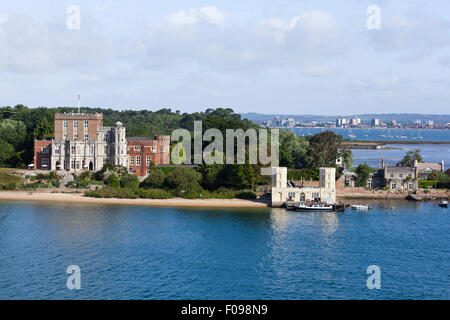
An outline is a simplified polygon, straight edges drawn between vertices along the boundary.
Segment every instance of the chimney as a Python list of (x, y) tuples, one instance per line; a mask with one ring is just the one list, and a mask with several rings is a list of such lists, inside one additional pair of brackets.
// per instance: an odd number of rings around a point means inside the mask
[(384, 157), (382, 157), (381, 167), (384, 169), (385, 168), (385, 164)]

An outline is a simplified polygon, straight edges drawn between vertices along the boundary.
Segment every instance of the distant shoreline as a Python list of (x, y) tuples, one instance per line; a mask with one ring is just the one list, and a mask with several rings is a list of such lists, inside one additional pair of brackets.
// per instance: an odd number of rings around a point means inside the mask
[(368, 144), (370, 143), (382, 145), (391, 144), (440, 144), (444, 144), (449, 145), (450, 141), (422, 141), (424, 140), (416, 141), (418, 140), (414, 141), (407, 140), (409, 141), (393, 140), (344, 140), (343, 142), (348, 144), (352, 143), (359, 144)]
[(0, 200), (27, 201), (54, 202), (80, 203), (85, 204), (102, 204), (125, 205), (139, 205), (161, 207), (206, 207), (229, 208), (265, 208), (269, 207), (268, 203), (239, 199), (185, 199), (181, 198), (163, 199), (129, 199), (107, 198), (96, 198), (83, 196), (82, 194), (62, 193), (34, 192), (20, 191), (0, 191)]

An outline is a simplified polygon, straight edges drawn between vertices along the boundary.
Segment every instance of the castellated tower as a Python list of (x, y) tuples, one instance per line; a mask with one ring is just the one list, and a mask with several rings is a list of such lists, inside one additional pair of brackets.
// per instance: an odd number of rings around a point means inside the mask
[(287, 168), (285, 167), (272, 167), (272, 188), (286, 188), (287, 186)]
[(333, 189), (335, 188), (335, 181), (336, 169), (334, 168), (320, 168), (320, 188)]

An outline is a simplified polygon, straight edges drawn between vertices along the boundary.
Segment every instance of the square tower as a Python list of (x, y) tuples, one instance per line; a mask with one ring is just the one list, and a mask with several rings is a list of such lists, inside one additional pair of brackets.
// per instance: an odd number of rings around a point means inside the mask
[(272, 167), (272, 188), (286, 188), (287, 186), (287, 168), (285, 167)]
[(320, 188), (333, 189), (335, 189), (335, 185), (336, 169), (334, 168), (326, 167), (322, 167), (319, 174), (320, 178)]

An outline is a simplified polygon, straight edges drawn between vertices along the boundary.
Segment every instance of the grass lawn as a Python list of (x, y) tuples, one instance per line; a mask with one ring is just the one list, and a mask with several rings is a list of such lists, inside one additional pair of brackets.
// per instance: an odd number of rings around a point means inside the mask
[(19, 184), (23, 183), (24, 179), (18, 176), (14, 175), (9, 172), (14, 171), (22, 171), (22, 169), (6, 168), (0, 168), (0, 185), (6, 184), (7, 185), (13, 183)]

